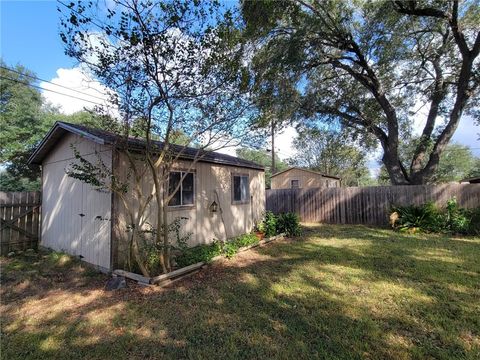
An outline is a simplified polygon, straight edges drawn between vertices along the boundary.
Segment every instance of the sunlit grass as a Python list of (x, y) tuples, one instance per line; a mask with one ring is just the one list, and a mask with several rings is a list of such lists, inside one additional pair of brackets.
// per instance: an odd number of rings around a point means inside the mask
[(133, 287), (115, 292), (104, 292), (103, 287), (106, 277), (86, 269), (64, 253), (2, 260), (2, 359), (43, 358), (93, 359), (194, 358), (277, 358), (408, 359), (412, 358), (459, 359), (480, 359), (480, 239), (420, 234), (412, 235), (361, 226), (311, 225), (305, 226), (304, 235), (297, 239), (278, 242), (240, 254), (233, 259), (208, 268), (167, 290)]

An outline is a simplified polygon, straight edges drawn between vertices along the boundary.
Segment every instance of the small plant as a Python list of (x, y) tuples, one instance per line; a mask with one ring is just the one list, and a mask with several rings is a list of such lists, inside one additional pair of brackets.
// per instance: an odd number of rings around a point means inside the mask
[(180, 255), (175, 258), (178, 266), (182, 267), (201, 262), (210, 262), (215, 257), (219, 255), (223, 255), (228, 258), (232, 258), (237, 253), (240, 248), (255, 244), (259, 241), (254, 234), (245, 234), (231, 240), (223, 242), (217, 241), (208, 245), (201, 245), (194, 247), (184, 249)]
[(179, 267), (183, 267), (200, 262), (204, 262), (209, 263), (215, 256), (221, 255), (222, 251), (222, 247), (220, 241), (215, 241), (211, 244), (205, 245), (200, 245), (193, 247), (184, 249), (180, 255), (175, 258), (176, 262)]
[[(144, 228), (139, 233), (140, 238), (142, 241), (142, 253), (144, 257), (145, 266), (151, 274), (161, 273), (161, 261), (162, 251), (164, 247), (164, 242), (155, 242), (157, 230), (153, 225), (147, 222)], [(185, 217), (176, 217), (167, 227), (171, 245), (168, 245), (173, 249), (178, 249), (182, 252), (188, 248), (188, 241), (190, 240), (192, 233), (188, 232), (182, 235), (181, 228), (182, 230), (182, 222), (189, 219)], [(140, 269), (135, 268), (136, 272)]]
[(265, 214), (263, 224), (264, 232), (266, 237), (270, 237), (276, 235), (277, 233), (277, 218), (271, 211), (267, 211)]
[(229, 259), (233, 257), (238, 251), (238, 247), (232, 242), (225, 242), (225, 243), (222, 250), (223, 250), (223, 254)]
[(255, 235), (251, 234), (245, 234), (240, 236), (234, 240), (236, 244), (238, 244), (239, 247), (243, 247), (251, 245), (258, 243), (258, 240)]
[(291, 237), (295, 236), (299, 236), (301, 232), (300, 223), (298, 215), (294, 213), (285, 213), (278, 215), (277, 219), (276, 230), (277, 234), (284, 233), (288, 236)]
[(256, 244), (259, 242), (258, 238), (253, 234), (244, 234), (230, 241), (225, 242), (223, 246), (223, 253), (227, 258), (231, 258), (232, 257), (237, 253), (240, 248)]
[(258, 239), (261, 240), (264, 238), (265, 234), (265, 226), (263, 221), (258, 222), (260, 223), (255, 224), (254, 229), (254, 231)]

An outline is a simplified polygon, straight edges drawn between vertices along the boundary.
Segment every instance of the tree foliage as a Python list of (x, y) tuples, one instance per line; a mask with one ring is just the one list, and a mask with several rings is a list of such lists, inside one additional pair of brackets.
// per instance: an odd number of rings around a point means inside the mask
[[(17, 73), (5, 69), (6, 65), (3, 61), (0, 61), (0, 74), (1, 78), (0, 85), (0, 114), (1, 118), (0, 141), (0, 162), (6, 166), (10, 178), (24, 179), (24, 183), (30, 180), (36, 180), (39, 172), (39, 168), (30, 168), (25, 165), (29, 154), (45, 132), (46, 126), (42, 112), (42, 99), (39, 91), (29, 86), (33, 82), (31, 76), (32, 72), (18, 64), (14, 69)], [(2, 175), (7, 177), (7, 172)]]
[(434, 183), (444, 183), (453, 181), (457, 182), (468, 177), (475, 170), (475, 166), (478, 162), (479, 159), (475, 157), (467, 146), (454, 143), (448, 145), (443, 153), (442, 153), (437, 170), (431, 180)]
[[(447, 145), (442, 154), (437, 169), (433, 175), (429, 180), (428, 183), (433, 184), (453, 182), (457, 182), (467, 178), (478, 176), (480, 175), (480, 158), (475, 156), (468, 147), (457, 143)], [(420, 139), (416, 138), (400, 147), (402, 150), (400, 156), (404, 159), (408, 159), (415, 150)], [(390, 184), (386, 170), (382, 167), (379, 176), (379, 182), (383, 184)]]
[[(241, 3), (245, 38), (255, 49), (252, 61), (253, 87), (256, 93), (268, 95), (270, 89), (288, 89), (282, 95), (269, 98), (294, 110), (296, 119), (314, 123), (333, 122), (349, 129), (363, 141), (374, 139), (383, 147), (382, 161), (393, 184), (417, 184), (427, 182), (433, 177), (441, 156), (455, 131), (464, 112), (476, 113), (475, 102), (479, 100), (478, 91), (480, 80), (479, 62), (480, 42), (480, 9), (478, 1), (436, 1), (432, 0), (410, 1), (309, 1), (297, 0), (285, 2), (263, 1)], [(421, 137), (410, 159), (403, 161), (400, 156), (400, 140), (409, 137), (420, 107), (427, 110)]]
[(35, 86), (35, 74), (21, 65), (10, 67), (0, 60), (0, 114), (1, 118), (0, 129), (0, 161), (5, 168), (0, 175), (0, 189), (7, 191), (27, 191), (40, 190), (40, 167), (35, 165), (28, 165), (28, 159), (33, 151), (55, 122), (62, 121), (106, 128), (113, 122), (112, 118), (99, 116), (91, 111), (82, 111), (69, 115), (61, 114), (58, 109), (45, 101), (40, 92)]
[[(86, 180), (115, 192), (121, 197), (128, 214), (129, 222), (131, 258), (145, 275), (149, 276), (140, 240), (147, 228), (161, 254), (159, 260), (163, 272), (170, 271), (172, 242), (168, 230), (168, 203), (179, 189), (183, 178), (179, 182), (177, 188), (169, 190), (168, 181), (171, 168), (181, 157), (187, 145), (197, 144), (197, 151), (191, 162), (186, 165), (185, 177), (203, 155), (206, 148), (213, 150), (234, 144), (247, 135), (249, 103), (248, 95), (240, 92), (243, 80), (239, 65), (239, 55), (231, 49), (236, 36), (230, 12), (215, 1), (200, 2), (195, 0), (144, 1), (140, 0), (114, 1), (102, 7), (100, 3), (71, 2), (63, 13), (61, 35), (67, 54), (81, 62), (109, 91), (111, 107), (116, 109), (121, 126), (117, 129), (117, 149), (127, 157), (130, 177), (119, 182), (112, 171), (100, 180), (94, 163), (87, 164), (78, 159), (81, 167), (70, 175), (79, 177), (82, 171), (92, 174), (95, 179), (85, 175)], [(129, 147), (130, 142), (125, 140), (132, 135), (145, 140), (145, 151), (140, 153)], [(148, 213), (150, 209), (156, 220), (149, 225)], [(151, 188), (142, 184), (145, 178), (151, 179)], [(182, 146), (173, 146), (174, 142)]]
[(467, 178), (480, 177), (480, 156), (478, 156), (474, 159), (473, 164), (473, 165), (471, 169), (468, 173), (466, 177)]
[[(272, 168), (271, 169), (272, 162), (272, 158), (271, 154), (266, 151), (249, 148), (238, 148), (236, 152), (237, 157), (254, 162), (265, 167), (265, 184), (266, 188), (270, 188), (271, 184)], [(287, 169), (288, 165), (284, 162), (275, 154), (275, 167), (277, 172)]]
[(324, 174), (341, 177), (343, 186), (352, 186), (371, 185), (371, 181), (366, 163), (366, 151), (350, 141), (336, 131), (328, 130), (311, 129), (307, 128), (300, 131), (293, 144), (297, 151), (295, 155), (288, 161), (293, 165), (310, 169)]

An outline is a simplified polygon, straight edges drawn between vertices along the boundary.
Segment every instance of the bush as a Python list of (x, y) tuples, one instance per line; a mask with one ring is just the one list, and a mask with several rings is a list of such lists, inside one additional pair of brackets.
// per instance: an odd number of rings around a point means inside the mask
[(239, 248), (255, 244), (259, 242), (258, 238), (253, 234), (246, 234), (242, 235), (233, 240), (234, 243), (238, 245)]
[(476, 235), (480, 235), (480, 207), (478, 207), (478, 208), (470, 210), (470, 223), (468, 229), (468, 233), (471, 234)]
[(455, 233), (468, 234), (470, 226), (471, 221), (472, 211), (465, 209), (460, 208), (457, 203), (456, 198), (451, 198), (453, 199), (448, 200), (446, 206), (446, 220), (445, 218), (446, 230)]
[(392, 207), (392, 211), (398, 213), (398, 218), (395, 224), (392, 225), (399, 231), (408, 231), (413, 232), (420, 231), (435, 232), (440, 230), (443, 219), (441, 214), (433, 203), (430, 202), (420, 206), (411, 205), (407, 206)]
[(277, 234), (284, 233), (289, 237), (294, 236), (300, 236), (301, 231), (298, 214), (297, 216), (295, 213), (284, 213), (277, 216), (276, 232)]
[[(216, 256), (223, 254), (225, 257), (230, 258), (236, 254), (240, 248), (259, 243), (259, 240), (255, 234), (245, 234), (225, 242), (219, 242), (217, 241), (210, 245), (200, 245), (195, 247), (182, 249), (182, 253), (176, 257), (176, 262), (179, 267), (184, 267), (199, 262), (210, 262)], [(263, 231), (266, 237), (274, 236), (280, 233), (285, 233), (289, 236), (298, 236), (300, 232), (299, 217), (293, 213), (287, 213), (276, 216), (271, 212), (266, 212), (264, 219), (257, 227), (258, 231)]]
[(230, 241), (225, 242), (223, 248), (223, 252), (226, 257), (229, 258), (233, 257), (238, 251), (240, 248), (255, 244), (259, 242), (258, 238), (253, 234), (244, 234)]
[(214, 243), (207, 245), (201, 245), (184, 249), (180, 255), (176, 257), (177, 266), (183, 267), (200, 262), (210, 262), (215, 257), (222, 254), (229, 258), (233, 257), (237, 253), (240, 248), (258, 243), (259, 241), (257, 237), (253, 234), (244, 234), (232, 240), (224, 242), (215, 241)]
[(272, 212), (268, 211), (265, 214), (263, 222), (263, 226), (264, 232), (266, 237), (270, 237), (276, 235), (277, 233), (277, 218)]
[(397, 213), (397, 218), (392, 226), (399, 231), (415, 232), (419, 231), (428, 232), (436, 232), (455, 233), (469, 235), (480, 234), (480, 208), (470, 210), (460, 208), (455, 198), (448, 200), (444, 209), (438, 209), (433, 203), (429, 203), (419, 206), (400, 206), (392, 208), (393, 213)]
[(201, 245), (189, 248), (184, 249), (180, 255), (176, 257), (176, 262), (179, 267), (183, 267), (200, 262), (209, 262), (215, 257), (222, 253), (222, 246), (218, 241), (214, 241), (212, 244), (206, 245)]

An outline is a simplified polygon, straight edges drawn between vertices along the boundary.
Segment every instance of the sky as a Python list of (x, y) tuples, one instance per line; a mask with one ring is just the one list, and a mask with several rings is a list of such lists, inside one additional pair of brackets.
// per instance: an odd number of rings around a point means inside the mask
[[(59, 13), (57, 9), (58, 4), (54, 1), (43, 0), (31, 1), (15, 0), (17, 1), (0, 0), (0, 53), (5, 63), (9, 66), (20, 64), (33, 71), (40, 78), (71, 88), (82, 91), (85, 95), (72, 92), (69, 93), (88, 101), (83, 101), (46, 91), (42, 93), (48, 101), (60, 107), (63, 112), (68, 114), (81, 110), (84, 106), (89, 107), (95, 106), (90, 101), (97, 102), (104, 98), (104, 89), (101, 84), (85, 76), (79, 68), (79, 64), (64, 54), (63, 44), (58, 34), (59, 26)], [(452, 140), (470, 147), (476, 156), (480, 156), (479, 127), (475, 126), (472, 119), (464, 116)], [(295, 129), (290, 127), (284, 130), (276, 139), (276, 151), (281, 159), (290, 158), (296, 150), (291, 146), (296, 133)], [(370, 155), (368, 160), (370, 171), (374, 174), (379, 170), (378, 158), (381, 154), (381, 150), (376, 153)], [(38, 85), (50, 90), (59, 89), (53, 85), (43, 82)], [(420, 131), (421, 121), (417, 125), (417, 132)], [(61, 92), (69, 92), (62, 87)]]

